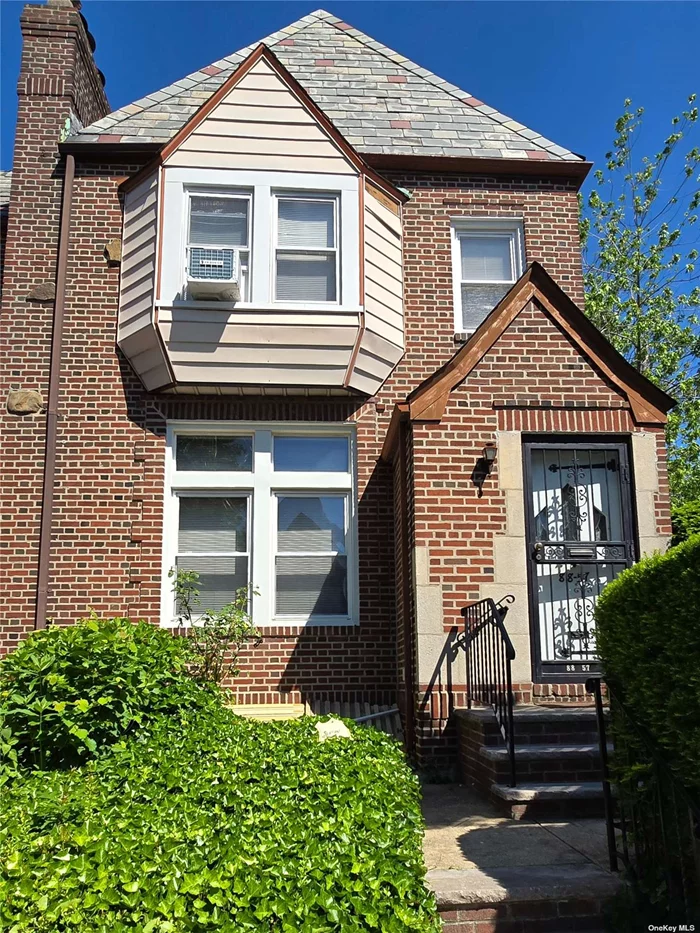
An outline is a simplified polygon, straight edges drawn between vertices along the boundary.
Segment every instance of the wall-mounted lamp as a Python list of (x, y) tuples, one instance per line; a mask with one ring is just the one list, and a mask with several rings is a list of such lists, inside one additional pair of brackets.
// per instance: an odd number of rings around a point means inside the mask
[(483, 457), (489, 465), (493, 463), (496, 457), (497, 448), (495, 442), (487, 442), (483, 449)]
[(491, 470), (493, 464), (496, 458), (497, 450), (497, 446), (495, 442), (488, 442), (483, 446), (482, 455), (477, 461), (472, 472), (472, 481), (477, 488), (479, 498), (483, 495), (482, 487)]

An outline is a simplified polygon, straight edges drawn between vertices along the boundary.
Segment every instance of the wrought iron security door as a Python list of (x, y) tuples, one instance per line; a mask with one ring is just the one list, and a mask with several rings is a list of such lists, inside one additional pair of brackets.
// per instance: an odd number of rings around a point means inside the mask
[(625, 444), (573, 444), (532, 442), (525, 445), (526, 499), (533, 662), (535, 681), (572, 682), (584, 679), (599, 668), (596, 652), (594, 608), (602, 589), (634, 560), (629, 470)]

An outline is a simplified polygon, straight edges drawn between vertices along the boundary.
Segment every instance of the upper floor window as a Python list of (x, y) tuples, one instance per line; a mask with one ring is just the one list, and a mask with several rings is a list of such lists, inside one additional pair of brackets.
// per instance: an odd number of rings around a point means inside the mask
[(524, 266), (523, 231), (521, 221), (460, 218), (453, 223), (453, 263), (455, 306), (455, 327), (458, 332), (473, 332), (522, 274)]
[(312, 311), (360, 310), (361, 235), (359, 181), (357, 175), (253, 170), (172, 168), (165, 171), (162, 221), (158, 235), (162, 238), (158, 306), (166, 308), (185, 302), (192, 310), (204, 304), (213, 310), (303, 310), (305, 305)]
[(187, 256), (187, 273), (191, 297), (212, 298), (221, 297), (227, 285), (238, 288), (239, 300), (248, 301), (250, 255), (250, 231), (251, 199), (249, 195), (220, 195), (216, 197), (192, 194), (190, 198)]
[(337, 302), (338, 263), (337, 236), (337, 199), (333, 197), (317, 198), (276, 196), (277, 215), (276, 272), (275, 299), (297, 302)]

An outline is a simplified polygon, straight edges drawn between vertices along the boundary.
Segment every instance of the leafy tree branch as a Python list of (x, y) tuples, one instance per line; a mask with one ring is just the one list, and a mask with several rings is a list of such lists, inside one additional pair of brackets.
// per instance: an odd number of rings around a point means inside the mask
[(697, 311), (700, 306), (700, 270), (696, 266), (700, 241), (700, 228), (697, 224), (700, 201), (700, 148), (681, 149), (697, 130), (698, 109), (691, 94), (687, 108), (671, 120), (672, 130), (655, 154), (638, 156), (644, 110), (626, 100), (623, 113), (616, 122), (613, 148), (606, 156), (605, 168), (594, 173), (595, 186), (582, 205), (581, 234), (583, 243), (587, 314), (612, 343), (641, 372), (674, 397), (678, 404), (670, 414), (667, 431), (672, 496), (676, 502), (700, 497), (700, 325)]

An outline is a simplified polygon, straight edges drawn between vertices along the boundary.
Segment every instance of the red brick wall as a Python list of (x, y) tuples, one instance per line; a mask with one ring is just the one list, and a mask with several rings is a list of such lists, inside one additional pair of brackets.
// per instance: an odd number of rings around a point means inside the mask
[(502, 217), (523, 219), (526, 262), (539, 261), (576, 302), (583, 307), (583, 287), (576, 187), (565, 180), (554, 182), (536, 178), (392, 175), (392, 181), (411, 192), (411, 199), (403, 209), (405, 298), (406, 356), (381, 392), (381, 398), (404, 396), (446, 361), (457, 348), (455, 336), (450, 222), (453, 217)]
[[(53, 308), (53, 302), (30, 302), (26, 300), (35, 286), (55, 281), (63, 168), (57, 145), (67, 118), (74, 113), (83, 123), (102, 117), (109, 109), (89, 48), (87, 34), (78, 12), (70, 7), (26, 6), (21, 19), (23, 49), (18, 87), (18, 107), (12, 190), (4, 260), (0, 345), (6, 362), (2, 377), (3, 401), (11, 389), (37, 389), (46, 401)], [(2, 558), (5, 584), (0, 619), (0, 642), (12, 645), (32, 623), (36, 581), (46, 419), (43, 414), (20, 418), (2, 413), (3, 470), (7, 479), (3, 495), (2, 514), (5, 531)]]

